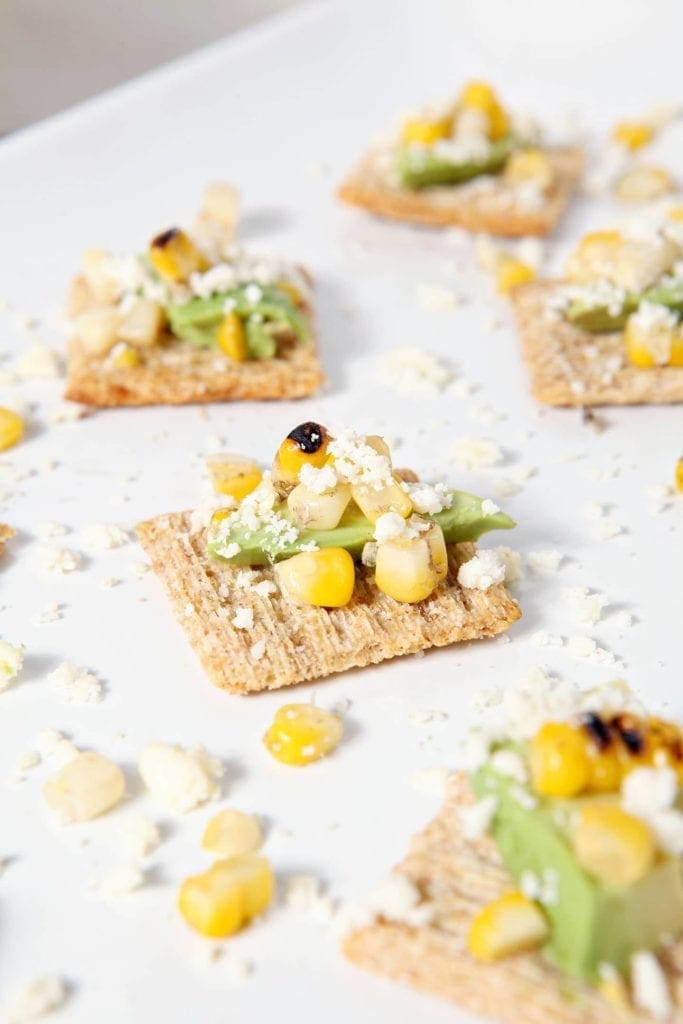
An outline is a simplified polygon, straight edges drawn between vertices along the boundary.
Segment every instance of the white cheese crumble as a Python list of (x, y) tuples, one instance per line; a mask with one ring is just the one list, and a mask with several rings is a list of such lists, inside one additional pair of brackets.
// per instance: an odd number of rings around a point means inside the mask
[(464, 836), (469, 839), (476, 839), (482, 837), (487, 831), (494, 817), (498, 803), (497, 797), (493, 795), (488, 795), (472, 804), (458, 808), (458, 814)]
[(579, 635), (569, 636), (567, 643), (567, 649), (569, 654), (577, 659), (587, 661), (593, 664), (618, 666), (620, 664), (618, 660), (612, 652), (598, 645), (596, 641), (590, 637)]
[(435, 395), (443, 391), (453, 378), (453, 371), (436, 357), (417, 347), (404, 347), (391, 350), (383, 359), (381, 365), (380, 380), (396, 393), (405, 395), (426, 396)]
[(388, 457), (367, 443), (366, 436), (348, 428), (335, 430), (329, 445), (329, 453), (335, 457), (334, 467), (338, 477), (341, 481), (358, 486), (366, 486), (377, 490), (392, 483), (393, 479), (391, 463)]
[(243, 606), (237, 607), (237, 609), (232, 621), (233, 626), (237, 629), (246, 630), (252, 630), (254, 622), (253, 609)]
[(500, 463), (504, 454), (499, 445), (491, 439), (467, 437), (463, 437), (455, 441), (452, 450), (452, 456), (457, 466), (464, 470), (469, 470), (492, 467)]
[(108, 870), (101, 876), (91, 880), (90, 887), (101, 897), (105, 899), (115, 899), (128, 895), (142, 887), (145, 881), (145, 872), (137, 863), (124, 863)]
[(487, 516), (491, 516), (496, 514), (500, 511), (500, 507), (491, 499), (487, 498), (482, 501), (481, 508), (483, 515)]
[(677, 776), (673, 769), (666, 767), (655, 768), (645, 767), (636, 769), (627, 775), (622, 784), (621, 801), (624, 809), (647, 823), (656, 835), (660, 848), (669, 853), (676, 855), (683, 853), (683, 814), (674, 807), (678, 791)]
[(58, 522), (52, 521), (45, 521), (37, 525), (36, 532), (37, 536), (42, 539), (50, 539), (58, 536), (62, 536), (68, 533), (68, 527)]
[(434, 915), (434, 907), (429, 903), (423, 903), (420, 892), (408, 877), (395, 871), (391, 876), (375, 886), (368, 896), (368, 907), (377, 917), (416, 927), (429, 923)]
[(13, 681), (18, 675), (23, 665), (24, 655), (24, 647), (21, 645), (13, 645), (6, 641), (0, 640), (0, 692), (8, 688)]
[(419, 769), (413, 776), (410, 783), (413, 790), (422, 794), (439, 798), (443, 797), (448, 781), (450, 774), (449, 768), (443, 766), (435, 766), (421, 769)]
[(600, 621), (602, 617), (603, 609), (608, 605), (608, 600), (604, 595), (597, 592), (592, 593), (585, 587), (564, 588), (564, 595), (572, 607), (576, 618), (581, 624), (594, 625)]
[(125, 820), (119, 831), (119, 840), (124, 858), (127, 863), (143, 860), (152, 854), (160, 844), (162, 839), (158, 825), (149, 818), (141, 817), (136, 817)]
[(287, 879), (285, 888), (284, 901), (287, 908), (295, 912), (310, 914), (318, 918), (327, 919), (331, 918), (335, 910), (334, 902), (331, 897), (323, 892), (323, 887), (320, 879), (312, 875), (293, 875)]
[(63, 1006), (66, 1002), (68, 997), (68, 990), (66, 984), (61, 978), (54, 976), (45, 976), (34, 980), (24, 985), (16, 995), (7, 1019), (7, 1024), (29, 1024), (29, 1022), (37, 1021)]
[(379, 516), (374, 525), (374, 538), (379, 543), (383, 543), (400, 538), (404, 538), (408, 537), (410, 532), (407, 522), (402, 516), (395, 512), (388, 512)]
[(442, 312), (454, 309), (457, 304), (456, 296), (452, 289), (438, 284), (434, 284), (423, 283), (417, 285), (416, 292), (417, 303), (425, 310), (429, 312)]
[(411, 499), (415, 512), (427, 515), (434, 515), (451, 506), (452, 500), (452, 495), (446, 484), (439, 482), (433, 485), (407, 482), (404, 486)]
[(252, 644), (250, 648), (250, 654), (254, 661), (260, 661), (264, 657), (266, 649), (266, 641), (261, 639)]
[(69, 662), (63, 662), (53, 671), (47, 675), (47, 681), (51, 689), (65, 702), (80, 704), (91, 704), (101, 702), (104, 696), (104, 687), (94, 674)]
[(94, 523), (86, 526), (83, 536), (83, 545), (90, 550), (105, 550), (118, 548), (129, 542), (130, 538), (127, 532), (115, 524)]
[(504, 579), (506, 584), (511, 584), (517, 582), (521, 576), (521, 557), (520, 553), (506, 546), (499, 546), (493, 549), (497, 554), (503, 563), (505, 568), (505, 575)]
[(484, 549), (477, 552), (471, 559), (460, 566), (457, 577), (458, 582), (464, 589), (476, 589), (484, 591), (495, 585), (504, 581), (506, 572), (506, 564), (495, 549)]
[(78, 569), (82, 560), (79, 552), (63, 548), (56, 548), (44, 546), (38, 549), (38, 565), (41, 570), (59, 575), (61, 575), (72, 572)]
[(526, 766), (521, 755), (514, 751), (509, 749), (501, 749), (494, 752), (490, 760), (492, 768), (499, 774), (505, 777), (512, 779), (521, 785), (525, 784), (528, 776)]
[(560, 552), (554, 549), (542, 549), (530, 552), (527, 556), (527, 565), (533, 574), (540, 575), (554, 574), (560, 569), (565, 556)]
[(648, 950), (642, 950), (631, 955), (631, 980), (634, 1002), (637, 1007), (649, 1014), (656, 1020), (667, 1020), (672, 1012), (672, 1004), (666, 976), (656, 956)]
[(55, 379), (61, 375), (61, 361), (58, 353), (43, 344), (38, 343), (18, 357), (14, 364), (14, 371), (21, 379)]
[(141, 776), (153, 799), (169, 810), (185, 814), (217, 796), (219, 792), (217, 781), (223, 774), (223, 765), (215, 758), (209, 757), (202, 748), (187, 750), (177, 745), (155, 742), (145, 747), (140, 756), (138, 765)]
[(299, 478), (302, 484), (311, 492), (317, 494), (324, 494), (334, 490), (338, 482), (338, 478), (333, 466), (329, 465), (317, 468), (308, 464), (303, 464), (299, 473)]

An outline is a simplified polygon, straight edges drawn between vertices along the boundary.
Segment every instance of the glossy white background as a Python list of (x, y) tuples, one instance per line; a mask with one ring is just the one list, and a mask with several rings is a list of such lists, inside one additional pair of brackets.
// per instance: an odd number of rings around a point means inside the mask
[[(539, 662), (587, 685), (606, 681), (615, 671), (572, 660), (566, 650), (533, 646), (534, 632), (587, 633), (625, 660), (627, 677), (657, 706), (682, 717), (679, 632), (683, 607), (682, 501), (654, 516), (647, 488), (669, 482), (683, 443), (681, 408), (607, 409), (608, 429), (597, 435), (575, 411), (542, 410), (531, 401), (508, 311), (473, 266), (469, 243), (455, 232), (418, 231), (372, 221), (334, 201), (333, 187), (366, 143), (400, 108), (457, 90), (466, 76), (495, 80), (508, 103), (565, 123), (572, 110), (595, 129), (680, 95), (678, 42), (683, 17), (674, 3), (581, 5), (388, 3), (316, 5), (263, 25), (7, 141), (0, 149), (0, 222), (3, 226), (2, 289), (11, 307), (1, 319), (5, 370), (30, 341), (16, 314), (40, 317), (39, 336), (59, 347), (54, 320), (71, 273), (86, 246), (142, 247), (155, 231), (191, 216), (206, 179), (226, 177), (243, 191), (245, 243), (298, 257), (316, 274), (321, 350), (331, 384), (323, 396), (304, 402), (102, 412), (72, 424), (50, 425), (62, 382), (0, 387), (0, 404), (35, 403), (28, 441), (0, 461), (22, 469), (59, 463), (7, 488), (1, 516), (21, 530), (0, 574), (0, 636), (27, 645), (27, 660), (20, 684), (0, 697), (0, 854), (11, 859), (0, 882), (0, 1014), (17, 984), (44, 972), (65, 974), (75, 990), (63, 1020), (206, 1022), (440, 1022), (470, 1019), (457, 1010), (356, 971), (341, 960), (330, 924), (280, 908), (228, 944), (230, 955), (253, 961), (254, 973), (242, 986), (231, 986), (227, 959), (209, 965), (204, 944), (181, 923), (173, 906), (178, 880), (206, 863), (198, 842), (212, 806), (178, 821), (151, 806), (131, 774), (130, 799), (118, 812), (81, 830), (56, 830), (43, 811), (40, 787), (48, 772), (40, 767), (20, 786), (4, 783), (39, 729), (52, 726), (130, 766), (149, 739), (204, 745), (227, 762), (225, 801), (264, 816), (272, 829), (265, 848), (279, 876), (315, 872), (339, 899), (361, 895), (403, 855), (410, 834), (436, 812), (439, 799), (410, 787), (418, 769), (456, 764), (469, 700), (479, 687), (510, 683)], [(90, 522), (132, 523), (159, 512), (191, 506), (206, 496), (201, 457), (219, 436), (227, 448), (269, 458), (282, 435), (308, 417), (384, 430), (402, 441), (396, 460), (494, 497), (497, 482), (523, 464), (539, 470), (519, 494), (501, 503), (521, 524), (514, 535), (492, 536), (486, 543), (510, 543), (523, 552), (554, 546), (568, 557), (557, 577), (527, 577), (518, 592), (526, 615), (505, 640), (463, 646), (354, 673), (293, 692), (245, 699), (211, 690), (151, 574), (138, 581), (130, 567), (142, 556), (135, 544), (89, 557), (84, 571), (48, 578), (35, 569), (37, 524), (51, 518), (73, 527), (63, 545), (81, 550), (80, 532)], [(322, 706), (350, 698), (346, 740), (330, 760), (297, 772), (271, 761), (259, 739), (275, 708), (288, 699), (308, 700), (315, 693)], [(163, 822), (167, 839), (151, 861), (146, 888), (112, 905), (91, 898), (86, 879), (118, 863), (115, 832), (125, 817), (145, 813)], [(401, 397), (389, 392), (377, 374), (382, 351), (414, 344), (440, 355), (481, 388), (472, 396)], [(45, 685), (45, 674), (66, 658), (94, 670), (108, 685), (104, 703), (83, 708), (61, 704)], [(461, 473), (448, 458), (455, 438), (492, 436), (506, 451), (506, 464), (495, 470)], [(601, 624), (589, 629), (574, 622), (562, 589), (574, 585), (594, 586), (614, 602)], [(610, 222), (615, 207), (581, 198), (555, 238), (551, 262), (587, 227)], [(427, 313), (415, 298), (420, 283), (449, 285), (470, 300), (453, 312)], [(601, 501), (626, 531), (609, 542), (596, 541), (585, 506)], [(407, 716), (424, 707), (448, 712), (446, 723), (420, 729)], [(33, 626), (30, 619), (53, 600), (64, 603), (61, 621)], [(673, 131), (665, 147), (668, 163), (683, 175), (682, 137)], [(624, 635), (609, 618), (623, 608), (638, 620)], [(483, 403), (506, 417), (486, 425), (475, 418)], [(124, 580), (113, 591), (99, 588), (107, 575)], [(617, 464), (620, 475), (597, 481), (601, 469)]]

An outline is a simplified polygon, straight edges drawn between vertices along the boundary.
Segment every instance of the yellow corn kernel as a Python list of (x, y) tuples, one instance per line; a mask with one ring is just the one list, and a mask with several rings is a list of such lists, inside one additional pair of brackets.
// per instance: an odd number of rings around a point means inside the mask
[(138, 350), (130, 345), (123, 343), (118, 343), (111, 351), (110, 358), (110, 362), (112, 366), (118, 369), (130, 369), (139, 366), (143, 360)]
[(590, 773), (586, 788), (588, 792), (599, 793), (619, 791), (624, 773), (622, 763), (615, 745), (613, 744), (605, 750), (595, 751), (591, 750), (589, 759)]
[(622, 145), (631, 151), (635, 151), (643, 147), (652, 141), (655, 132), (653, 125), (646, 122), (624, 121), (616, 124), (612, 132), (612, 137), (614, 141)]
[(340, 547), (330, 547), (315, 551), (301, 552), (279, 563), (276, 568), (278, 579), (281, 587), (291, 597), (298, 601), (315, 606), (330, 608), (342, 607), (348, 604), (352, 597), (355, 584), (355, 566), (349, 551)]
[(407, 519), (413, 511), (412, 501), (395, 474), (391, 482), (379, 488), (366, 485), (352, 485), (352, 496), (359, 508), (370, 522), (375, 523), (380, 516), (390, 512), (394, 512)]
[(518, 891), (512, 891), (485, 906), (474, 918), (468, 936), (468, 947), (470, 952), (476, 959), (487, 962), (498, 960), (511, 955), (536, 949), (547, 939), (549, 932), (547, 920), (538, 905)]
[(231, 808), (225, 808), (213, 817), (206, 825), (202, 839), (202, 847), (210, 853), (224, 857), (235, 857), (257, 852), (262, 844), (262, 835), (260, 823), (256, 817)]
[(61, 768), (59, 772), (44, 784), (43, 793), (46, 801), (64, 822), (82, 822), (91, 820), (109, 811), (123, 799), (125, 792), (125, 779), (121, 768), (106, 757), (93, 751), (79, 753)]
[(510, 122), (506, 112), (500, 103), (494, 90), (489, 84), (481, 81), (471, 81), (465, 85), (460, 97), (460, 104), (465, 107), (478, 110), (486, 114), (489, 122), (489, 136), (491, 140), (495, 141), (508, 133), (510, 129)]
[(163, 309), (160, 304), (148, 299), (136, 298), (128, 310), (122, 315), (117, 327), (117, 337), (121, 340), (140, 347), (153, 347), (159, 340), (165, 319)]
[(671, 345), (669, 361), (669, 365), (673, 367), (683, 367), (683, 328), (680, 324), (675, 331), (671, 339)]
[(619, 199), (630, 202), (644, 202), (656, 199), (676, 191), (676, 183), (670, 172), (666, 168), (659, 166), (641, 165), (629, 169), (619, 178), (614, 187), (615, 194)]
[[(640, 368), (651, 368), (671, 364), (674, 353), (674, 343), (679, 335), (679, 331), (674, 321), (668, 323), (665, 317), (661, 322), (654, 322), (646, 327), (642, 325), (640, 318), (635, 314), (628, 318), (624, 331), (624, 341), (627, 357), (632, 364)], [(679, 347), (676, 345), (676, 356), (679, 356)]]
[(216, 527), (219, 526), (221, 522), (233, 513), (234, 509), (226, 507), (224, 508), (220, 508), (213, 512), (210, 520), (209, 533), (211, 534)]
[(187, 280), (192, 273), (205, 270), (209, 266), (206, 259), (185, 232), (177, 228), (172, 228), (156, 236), (151, 242), (148, 254), (152, 264), (162, 278), (172, 282), (182, 282)]
[(297, 526), (303, 529), (322, 530), (329, 530), (337, 527), (351, 500), (351, 487), (347, 484), (339, 483), (333, 490), (320, 494), (312, 491), (300, 482), (291, 492), (287, 499), (288, 508)]
[(223, 353), (236, 362), (245, 361), (248, 357), (248, 351), (244, 323), (234, 310), (227, 313), (219, 325), (216, 339), (218, 347)]
[(427, 598), (446, 575), (448, 562), (445, 541), (440, 527), (435, 523), (429, 532), (414, 538), (398, 538), (378, 544), (376, 555), (375, 582), (379, 590), (401, 603), (415, 603)]
[(508, 294), (517, 286), (534, 280), (536, 276), (535, 269), (523, 261), (509, 257), (503, 257), (498, 265), (496, 277), (497, 288), (500, 294)]
[(200, 209), (200, 217), (221, 225), (227, 232), (230, 237), (234, 235), (239, 214), (240, 196), (238, 190), (226, 182), (213, 182), (207, 186), (202, 198)]
[(21, 417), (13, 411), (4, 407), (0, 407), (0, 451), (7, 450), (20, 442), (24, 434), (24, 423)]
[(618, 230), (605, 230), (590, 233), (585, 235), (569, 258), (567, 269), (567, 276), (574, 282), (589, 282), (596, 278), (606, 276), (606, 271), (611, 272), (623, 245), (623, 236)]
[(240, 501), (254, 490), (262, 480), (262, 471), (258, 464), (243, 456), (226, 453), (208, 456), (206, 462), (214, 493), (232, 496), (236, 501)]
[(178, 903), (180, 912), (187, 923), (202, 935), (213, 938), (224, 938), (234, 934), (267, 908), (272, 899), (274, 891), (274, 877), (269, 863), (264, 857), (251, 854), (240, 856), (218, 861), (203, 873), (188, 877), (180, 888)]
[(336, 715), (311, 704), (289, 704), (281, 707), (276, 713), (272, 724), (263, 737), (264, 745), (275, 758), (285, 764), (296, 766), (306, 765), (331, 753), (339, 745), (343, 732), (342, 720)]
[(657, 849), (655, 837), (650, 829), (643, 821), (629, 814), (616, 804), (602, 803), (590, 803), (584, 805), (577, 814), (572, 833), (572, 847), (578, 862), (588, 873), (610, 886), (625, 887), (633, 884), (645, 876), (653, 866)]
[(683, 493), (683, 457), (678, 459), (675, 467), (674, 480), (675, 488), (681, 493)]
[(300, 469), (306, 464), (320, 469), (326, 462), (329, 437), (326, 427), (310, 421), (301, 424), (292, 430), (279, 446), (273, 465), (274, 480), (279, 483), (294, 484), (298, 482)]
[(117, 342), (120, 316), (117, 309), (113, 307), (89, 309), (79, 315), (74, 322), (74, 334), (88, 354), (105, 356)]
[(287, 295), (296, 306), (301, 306), (305, 305), (305, 300), (301, 291), (296, 285), (289, 281), (282, 279), (275, 282), (275, 287)]
[(542, 796), (553, 797), (570, 797), (578, 795), (586, 788), (590, 778), (590, 758), (587, 747), (587, 739), (581, 730), (567, 723), (561, 722), (548, 722), (542, 726), (529, 743), (529, 762), (533, 788), (535, 792)]
[(448, 138), (451, 134), (453, 125), (452, 118), (448, 117), (433, 118), (425, 117), (407, 119), (402, 127), (401, 136), (402, 141), (407, 144), (414, 143), (429, 145), (439, 140)]
[(531, 181), (537, 183), (540, 189), (544, 191), (549, 188), (553, 180), (553, 172), (551, 163), (547, 155), (537, 148), (518, 150), (512, 153), (505, 164), (505, 179), (514, 184)]

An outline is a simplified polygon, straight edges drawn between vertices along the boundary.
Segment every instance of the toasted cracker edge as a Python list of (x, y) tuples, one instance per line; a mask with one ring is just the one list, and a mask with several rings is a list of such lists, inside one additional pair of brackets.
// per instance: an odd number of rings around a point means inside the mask
[[(401, 605), (377, 590), (371, 577), (361, 570), (351, 604), (331, 610), (296, 604), (278, 590), (267, 598), (235, 585), (241, 569), (208, 557), (205, 530), (192, 533), (190, 513), (176, 513), (151, 519), (137, 526), (138, 536), (168, 594), (174, 612), (211, 681), (220, 688), (244, 694), (296, 684), (436, 646), (497, 635), (519, 618), (522, 612), (501, 583), (486, 591), (464, 590), (456, 581), (458, 566), (475, 552), (472, 544), (450, 545), (448, 578), (430, 598), (416, 605)], [(250, 608), (253, 614), (253, 629), (236, 629), (233, 621), (238, 608)], [(275, 569), (268, 567), (258, 569), (258, 578), (276, 583)], [(259, 657), (252, 650), (257, 641), (265, 641), (265, 649)]]
[(550, 317), (546, 303), (560, 285), (560, 281), (540, 281), (522, 285), (513, 290), (511, 297), (534, 397), (545, 404), (561, 406), (623, 405), (636, 404), (667, 404), (683, 402), (683, 368), (663, 367), (639, 369), (625, 360), (623, 332), (595, 334), (576, 328), (560, 316)]
[(16, 531), (12, 527), (7, 524), (0, 522), (0, 555), (4, 550), (5, 544), (16, 535)]
[(379, 216), (427, 226), (457, 226), (473, 232), (484, 232), (511, 237), (548, 234), (559, 220), (570, 200), (583, 169), (583, 155), (579, 149), (568, 147), (549, 151), (556, 168), (557, 182), (552, 193), (538, 210), (502, 209), (484, 195), (479, 197), (466, 185), (443, 186), (418, 190), (390, 186), (379, 178), (374, 170), (373, 152), (368, 153), (337, 190), (339, 198), (348, 203), (362, 207)]
[[(348, 934), (341, 945), (344, 953), (352, 962), (363, 969), (403, 982), (482, 1016), (508, 1024), (621, 1024), (650, 1021), (649, 1017), (634, 1012), (626, 1018), (586, 985), (570, 982), (538, 954), (523, 954), (488, 965), (474, 960), (465, 948), (471, 920), (482, 906), (513, 887), (490, 838), (466, 839), (461, 831), (458, 810), (473, 800), (466, 774), (460, 772), (451, 777), (443, 806), (435, 819), (412, 840), (409, 854), (396, 870), (408, 876), (425, 898), (437, 904), (435, 924), (416, 927), (382, 921)], [(683, 983), (683, 943), (678, 943), (662, 955), (674, 998)], [(678, 1011), (672, 1019), (680, 1023), (683, 1017)]]

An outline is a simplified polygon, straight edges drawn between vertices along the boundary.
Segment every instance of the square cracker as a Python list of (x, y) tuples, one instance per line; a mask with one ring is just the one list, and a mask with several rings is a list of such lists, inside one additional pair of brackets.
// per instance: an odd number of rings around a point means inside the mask
[(339, 188), (338, 195), (344, 201), (364, 208), (377, 215), (406, 222), (435, 226), (458, 226), (470, 231), (513, 237), (548, 234), (555, 226), (569, 201), (581, 174), (584, 159), (580, 150), (568, 147), (547, 150), (554, 172), (554, 183), (541, 204), (535, 208), (522, 208), (497, 176), (483, 176), (459, 185), (434, 186), (413, 190), (392, 181), (383, 165), (381, 150), (371, 150)]
[[(295, 343), (285, 348), (282, 356), (275, 359), (234, 362), (218, 351), (199, 348), (169, 335), (162, 345), (146, 350), (141, 365), (126, 369), (113, 367), (108, 357), (89, 354), (75, 337), (69, 342), (65, 399), (100, 407), (138, 406), (153, 404), (170, 405), (244, 399), (294, 399), (308, 396), (326, 382), (313, 336), (305, 343)], [(88, 287), (80, 275), (73, 281), (70, 302), (70, 313), (75, 315), (92, 305)], [(312, 319), (310, 309), (305, 309), (310, 324)]]
[(573, 326), (549, 307), (549, 300), (556, 294), (561, 281), (541, 281), (518, 286), (512, 293), (511, 297), (522, 343), (524, 357), (530, 373), (532, 394), (541, 402), (552, 405), (571, 406), (638, 404), (661, 404), (683, 402), (683, 368), (665, 366), (649, 369), (641, 369), (628, 363), (625, 356), (623, 332), (595, 334)]
[[(465, 773), (458, 773), (451, 778), (442, 810), (423, 832), (413, 838), (408, 855), (397, 870), (406, 875), (435, 906), (434, 923), (417, 927), (382, 920), (348, 935), (342, 944), (345, 955), (361, 968), (404, 982), (490, 1019), (511, 1024), (619, 1024), (652, 1021), (651, 1017), (636, 1012), (625, 1016), (586, 985), (569, 980), (537, 954), (521, 954), (489, 965), (474, 960), (466, 949), (466, 941), (472, 918), (484, 905), (512, 888), (510, 878), (501, 862), (494, 843), (488, 836), (470, 840), (463, 835), (457, 809), (474, 801)], [(677, 1008), (683, 1007), (683, 941), (660, 954)], [(679, 1024), (683, 1019), (680, 1008), (671, 1019)]]
[[(263, 597), (237, 579), (245, 570), (213, 559), (206, 552), (206, 530), (193, 531), (191, 513), (177, 513), (151, 519), (137, 526), (138, 536), (168, 594), (175, 613), (212, 683), (233, 693), (249, 693), (283, 687), (425, 649), (499, 634), (522, 615), (519, 608), (501, 583), (483, 591), (462, 589), (455, 578), (460, 564), (474, 555), (474, 544), (449, 545), (449, 576), (430, 597), (416, 605), (400, 604), (378, 591), (370, 574), (361, 565), (351, 603), (342, 608), (326, 609), (294, 603), (280, 592), (273, 567), (258, 567), (254, 581), (267, 580), (275, 586), (275, 592)], [(253, 612), (253, 628), (237, 629), (233, 622), (239, 608)], [(266, 649), (254, 652), (254, 645), (264, 640)]]

